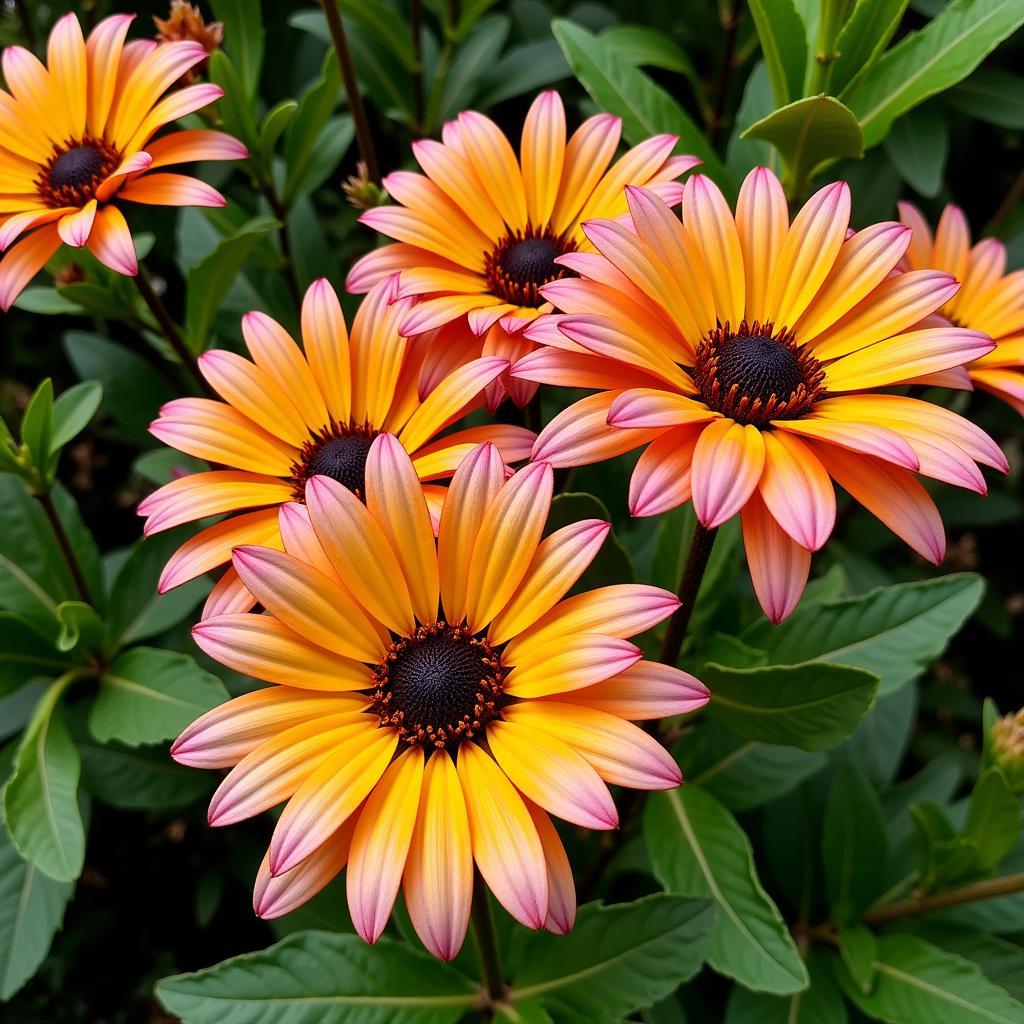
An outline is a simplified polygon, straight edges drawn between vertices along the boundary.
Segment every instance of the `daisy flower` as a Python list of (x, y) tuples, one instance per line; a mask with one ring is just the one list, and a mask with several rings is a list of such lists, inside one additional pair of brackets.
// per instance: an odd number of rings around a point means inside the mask
[(599, 389), (554, 418), (538, 438), (532, 457), (560, 467), (590, 463), (647, 445), (632, 474), (628, 507), (637, 516), (657, 515), (692, 498), (698, 521), (711, 530), (740, 512), (748, 563), (757, 596), (770, 620), (778, 623), (794, 609), (808, 577), (810, 555), (828, 539), (835, 520), (834, 480), (926, 559), (937, 564), (944, 558), (944, 532), (936, 506), (913, 474), (917, 473), (985, 493), (978, 462), (1006, 471), (1006, 460), (994, 442), (977, 427), (942, 407), (878, 389), (913, 381), (984, 356), (994, 348), (987, 334), (955, 326), (911, 329), (956, 294), (957, 282), (948, 272), (923, 269), (894, 275), (912, 234), (900, 223), (880, 223), (848, 235), (850, 196), (845, 182), (823, 187), (790, 222), (781, 184), (770, 171), (758, 167), (743, 182), (735, 217), (715, 184), (699, 175), (685, 183), (681, 222), (660, 198), (641, 188), (627, 188), (632, 225), (591, 220), (583, 228), (598, 252), (573, 263), (581, 277), (545, 285), (543, 296), (567, 315), (544, 318), (528, 332), (549, 345), (518, 362), (513, 374), (546, 383)]
[(61, 244), (88, 249), (99, 261), (119, 273), (134, 277), (138, 269), (133, 240), (119, 204), (123, 201), (168, 206), (223, 206), (225, 201), (215, 189), (194, 178), (155, 169), (198, 160), (232, 160), (247, 157), (245, 146), (221, 132), (197, 130), (174, 132), (152, 140), (157, 130), (217, 100), (223, 92), (216, 84), (197, 84), (162, 95), (208, 55), (201, 43), (184, 41), (162, 44), (149, 40), (124, 41), (134, 15), (114, 15), (100, 22), (85, 41), (76, 15), (70, 12), (56, 23), (48, 42), (46, 67), (28, 50), (17, 46), (4, 49), (2, 66), (9, 93), (0, 89), (0, 250), (11, 249), (0, 263), (0, 308), (6, 310)]
[(672, 593), (645, 585), (609, 586), (563, 599), (598, 551), (610, 528), (600, 519), (575, 523), (543, 536), (552, 494), (552, 467), (535, 462), (507, 480), (503, 458), (492, 444), (479, 445), (459, 465), (445, 499), (436, 540), (414, 465), (397, 439), (386, 432), (374, 439), (365, 466), (365, 504), (335, 480), (316, 475), (306, 483), (306, 506), (292, 506), (283, 551), (245, 545), (234, 552), (235, 568), (268, 613), (223, 614), (194, 627), (196, 643), (216, 661), (274, 684), (228, 702), (194, 722), (172, 746), (173, 757), (190, 766), (231, 769), (211, 800), (212, 825), (232, 824), (284, 803), (255, 885), (255, 912), (266, 919), (286, 913), (314, 895), (346, 865), (348, 904), (357, 932), (370, 943), (381, 936), (401, 884), (414, 929), (434, 956), (450, 961), (461, 948), (470, 912), (474, 867), (510, 914), (528, 927), (567, 932), (575, 919), (575, 894), (570, 866), (549, 814), (586, 828), (615, 829), (618, 819), (607, 783), (639, 789), (671, 789), (682, 780), (674, 760), (649, 734), (629, 721), (679, 714), (704, 705), (709, 693), (695, 678), (677, 669), (645, 661), (629, 638), (660, 622), (678, 606)]
[[(338, 298), (328, 281), (320, 279), (309, 287), (300, 310), (304, 352), (278, 322), (257, 311), (244, 316), (241, 329), (252, 360), (228, 351), (209, 350), (198, 359), (201, 373), (224, 402), (198, 398), (180, 398), (164, 405), (150, 432), (173, 448), (223, 467), (175, 479), (139, 503), (146, 536), (213, 515), (229, 515), (184, 543), (167, 563), (158, 585), (162, 593), (230, 561), (231, 549), (242, 544), (281, 545), (277, 508), (287, 501), (303, 501), (306, 481), (315, 474), (330, 477), (361, 497), (364, 491), (364, 466), (372, 441), (383, 429), (393, 433), (411, 457), (436, 520), (444, 491), (443, 484), (471, 448), (485, 440), (495, 441), (507, 462), (527, 458), (535, 435), (520, 427), (497, 424), (437, 435), (480, 401), (482, 389), (509, 366), (499, 357), (479, 357), (449, 372), (425, 395), (420, 387), (422, 352), (397, 332), (397, 325), (408, 310), (409, 300), (391, 301), (391, 284), (385, 281), (368, 295), (355, 316), (350, 338)], [(211, 594), (203, 615), (250, 607), (253, 599), (230, 568)]]
[(967, 371), (972, 382), (1002, 399), (1024, 416), (1024, 269), (1006, 274), (1006, 249), (1002, 242), (994, 238), (984, 238), (972, 246), (970, 230), (962, 210), (951, 204), (945, 207), (934, 236), (920, 212), (910, 203), (900, 202), (900, 220), (912, 230), (913, 236), (906, 255), (906, 264), (912, 270), (933, 266), (954, 276), (962, 283), (960, 289), (938, 312), (954, 325), (981, 331), (991, 336), (996, 346), (994, 350), (977, 358), (968, 365)]
[[(671, 156), (678, 137), (664, 134), (648, 139), (611, 164), (620, 139), (621, 119), (603, 113), (586, 120), (567, 142), (564, 106), (556, 91), (541, 93), (530, 107), (523, 129), (519, 160), (504, 133), (487, 116), (470, 110), (445, 126), (442, 142), (424, 139), (413, 143), (413, 154), (425, 173), (394, 172), (383, 183), (397, 204), (364, 211), (359, 220), (396, 241), (361, 258), (352, 268), (346, 285), (351, 292), (363, 292), (384, 277), (401, 270), (399, 295), (422, 297), (402, 323), (402, 333), (417, 335), (456, 321), (474, 354), (498, 354), (514, 360), (535, 347), (519, 333), (526, 324), (551, 308), (539, 291), (544, 284), (575, 272), (574, 254), (591, 248), (579, 225), (587, 218), (620, 216), (626, 212), (624, 185), (645, 185), (677, 203), (682, 187), (674, 180), (699, 162), (694, 156)], [(524, 406), (537, 389), (533, 383), (506, 377), (488, 390), (488, 405), (493, 411), (507, 390), (517, 405)]]

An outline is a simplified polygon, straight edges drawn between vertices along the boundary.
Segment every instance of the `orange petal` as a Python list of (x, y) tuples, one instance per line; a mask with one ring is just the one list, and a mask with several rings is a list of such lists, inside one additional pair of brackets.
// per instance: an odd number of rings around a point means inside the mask
[(787, 617), (797, 605), (805, 587), (810, 568), (811, 556), (808, 550), (791, 539), (770, 514), (759, 495), (754, 494), (742, 510), (741, 521), (749, 571), (756, 595), (766, 615), (772, 623), (777, 624)]

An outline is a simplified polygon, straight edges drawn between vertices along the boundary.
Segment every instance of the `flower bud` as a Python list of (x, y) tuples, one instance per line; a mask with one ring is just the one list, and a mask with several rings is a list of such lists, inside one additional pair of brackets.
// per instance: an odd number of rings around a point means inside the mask
[(988, 740), (989, 753), (993, 764), (1002, 770), (1013, 792), (1018, 795), (1024, 794), (1024, 708), (1016, 712), (997, 719), (990, 729)]

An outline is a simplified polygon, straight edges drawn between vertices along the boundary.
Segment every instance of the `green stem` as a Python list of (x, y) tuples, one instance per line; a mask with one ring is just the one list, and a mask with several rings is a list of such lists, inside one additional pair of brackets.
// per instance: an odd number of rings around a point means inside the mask
[(680, 603), (669, 622), (659, 660), (664, 664), (675, 666), (678, 660), (717, 533), (717, 528), (709, 529), (696, 522), (685, 565), (681, 577), (677, 593)]
[(302, 303), (302, 295), (296, 272), (294, 258), (287, 223), (288, 213), (272, 182), (264, 182), (260, 188), (280, 225), (278, 235), (280, 243), (285, 281), (296, 309), (301, 309)]
[(44, 511), (72, 577), (81, 600), (92, 606), (94, 601), (83, 571), (70, 540), (60, 519), (52, 499), (51, 492), (47, 490), (34, 494)]
[(414, 56), (416, 65), (412, 75), (412, 86), (414, 106), (415, 134), (423, 134), (425, 130), (424, 125), (425, 108), (421, 41), (422, 27), (422, 5), (421, 0), (411, 0), (410, 9), (410, 29)]
[(714, 105), (709, 124), (709, 140), (712, 146), (716, 145), (722, 129), (729, 90), (729, 85), (732, 73), (736, 65), (735, 55), (739, 23), (742, 11), (742, 0), (733, 0), (729, 7), (721, 12), (721, 18), (723, 30), (723, 51), (716, 84)]
[(358, 149), (362, 160), (366, 165), (369, 178), (376, 184), (380, 184), (380, 173), (372, 135), (350, 52), (342, 20), (338, 9), (337, 0), (321, 0), (337, 57), (345, 91), (354, 123)]
[(909, 917), (922, 915), (934, 911), (1024, 891), (1024, 871), (1009, 875), (973, 882), (956, 889), (930, 895), (916, 896), (870, 911), (863, 917), (864, 923), (876, 926)]
[(183, 334), (171, 316), (154, 289), (145, 269), (140, 264), (138, 272), (134, 279), (137, 289), (158, 324), (160, 332), (170, 345), (187, 371), (191, 376), (204, 396), (211, 398), (217, 397), (201, 373), (195, 356), (189, 348)]
[(489, 1007), (499, 1004), (506, 994), (506, 987), (502, 972), (499, 953), (493, 921), (489, 906), (486, 887), (478, 873), (475, 879), (471, 917), (474, 935)]

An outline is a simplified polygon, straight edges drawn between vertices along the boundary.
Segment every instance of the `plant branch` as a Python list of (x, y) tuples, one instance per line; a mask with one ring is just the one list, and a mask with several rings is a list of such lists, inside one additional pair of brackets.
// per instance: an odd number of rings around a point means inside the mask
[(959, 888), (935, 894), (912, 897), (869, 911), (863, 918), (865, 924), (880, 925), (905, 918), (922, 915), (934, 911), (1024, 891), (1024, 871), (1008, 875), (970, 883)]
[(283, 270), (286, 284), (296, 309), (301, 309), (302, 301), (302, 295), (296, 272), (293, 253), (287, 225), (288, 212), (272, 183), (264, 183), (260, 190), (268, 202), (275, 217), (281, 225), (278, 234), (284, 266)]
[(1001, 226), (1013, 211), (1024, 192), (1024, 168), (1022, 168), (1007, 192), (993, 216), (988, 230), (993, 231)]
[(502, 973), (500, 958), (492, 916), (489, 907), (486, 887), (478, 872), (475, 877), (471, 917), (474, 935), (489, 1007), (493, 1007), (502, 1001), (506, 993), (506, 986)]
[(187, 371), (191, 376), (204, 396), (214, 398), (214, 393), (201, 373), (195, 356), (189, 348), (182, 333), (154, 289), (146, 271), (141, 265), (134, 279), (138, 291), (157, 322), (160, 332), (170, 345)]
[(416, 134), (422, 134), (425, 129), (425, 110), (421, 38), (422, 30), (422, 5), (421, 0), (411, 0), (410, 9), (410, 27), (415, 64), (415, 69), (412, 76), (412, 85), (415, 123), (414, 130)]
[(321, 0), (337, 57), (345, 91), (354, 123), (357, 142), (361, 159), (366, 165), (369, 178), (376, 184), (380, 184), (380, 173), (371, 131), (348, 45), (343, 23), (338, 9), (337, 0)]
[(81, 600), (90, 605), (94, 605), (94, 600), (82, 569), (70, 540), (60, 519), (52, 499), (51, 491), (46, 490), (34, 494), (44, 511), (72, 577)]
[(679, 656), (717, 533), (717, 528), (707, 529), (697, 521), (695, 526), (686, 561), (677, 593), (680, 603), (669, 622), (659, 660), (666, 665), (675, 666)]
[(742, 11), (742, 0), (733, 0), (727, 11), (722, 11), (723, 43), (722, 57), (715, 86), (714, 106), (709, 123), (709, 141), (713, 147), (717, 144), (723, 125), (731, 75), (736, 65), (735, 57), (739, 22)]

